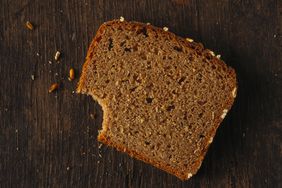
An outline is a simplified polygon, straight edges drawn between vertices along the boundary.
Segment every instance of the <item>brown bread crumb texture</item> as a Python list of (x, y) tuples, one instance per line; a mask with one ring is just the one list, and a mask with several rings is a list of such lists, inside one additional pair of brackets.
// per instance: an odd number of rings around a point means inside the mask
[(149, 25), (136, 22), (130, 22), (115, 20), (104, 23), (99, 29), (89, 49), (77, 90), (80, 93), (91, 95), (101, 105), (104, 112), (102, 131), (98, 134), (98, 140), (119, 150), (127, 153), (131, 156), (149, 163), (174, 175), (183, 180), (188, 179), (197, 172), (219, 125), (233, 104), (237, 89), (235, 71), (218, 58), (209, 50), (204, 48), (202, 44), (181, 38), (168, 31)]

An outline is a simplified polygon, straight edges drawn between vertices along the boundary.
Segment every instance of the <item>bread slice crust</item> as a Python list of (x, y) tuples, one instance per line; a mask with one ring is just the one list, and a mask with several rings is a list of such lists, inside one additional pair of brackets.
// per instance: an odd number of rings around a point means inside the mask
[(223, 61), (217, 58), (212, 54), (210, 50), (204, 49), (202, 43), (190, 42), (170, 32), (164, 30), (160, 28), (145, 24), (137, 22), (129, 22), (116, 20), (105, 22), (105, 23), (101, 25), (88, 50), (86, 60), (83, 66), (82, 73), (78, 84), (77, 91), (79, 93), (90, 95), (101, 105), (104, 113), (103, 118), (103, 130), (99, 133), (98, 138), (99, 141), (109, 146), (111, 146), (122, 152), (124, 152), (137, 159), (141, 160), (165, 171), (171, 174), (176, 176), (182, 180), (186, 180), (196, 173), (200, 167), (206, 153), (211, 143), (211, 138), (213, 138), (215, 134), (217, 129), (224, 118), (225, 117), (219, 116), (215, 117), (214, 121), (214, 125), (213, 129), (209, 132), (205, 139), (205, 146), (200, 153), (199, 158), (195, 161), (194, 165), (190, 167), (190, 171), (181, 170), (177, 168), (171, 166), (165, 162), (155, 160), (148, 156), (144, 153), (139, 151), (134, 150), (134, 148), (128, 148), (123, 145), (114, 142), (109, 135), (107, 135), (109, 117), (111, 116), (111, 111), (107, 108), (109, 101), (104, 100), (96, 95), (95, 91), (89, 89), (87, 81), (88, 74), (87, 74), (89, 65), (93, 62), (93, 57), (97, 50), (97, 46), (101, 40), (105, 31), (107, 27), (122, 27), (127, 29), (136, 28), (146, 28), (148, 32), (155, 32), (160, 33), (164, 35), (168, 35), (171, 40), (175, 40), (179, 42), (188, 48), (192, 48), (199, 51), (206, 56), (212, 59), (211, 61), (219, 66), (221, 66), (226, 69), (226, 70), (233, 79), (233, 84), (235, 92), (233, 90), (232, 93), (233, 97), (227, 98), (222, 107), (222, 112), (226, 114), (231, 109), (234, 99), (236, 95), (237, 89), (236, 73), (232, 68), (227, 66)]

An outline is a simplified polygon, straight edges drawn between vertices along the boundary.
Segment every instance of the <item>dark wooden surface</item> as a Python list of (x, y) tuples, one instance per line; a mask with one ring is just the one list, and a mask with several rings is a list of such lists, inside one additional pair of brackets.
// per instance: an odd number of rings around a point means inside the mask
[[(135, 187), (282, 187), (281, 171), (282, 165), (282, 53), (282, 0), (276, 0), (126, 0), (59, 0), (0, 0), (0, 174), (0, 187)], [(79, 75), (90, 42), (100, 24), (122, 15), (127, 19), (153, 23), (158, 26), (168, 26), (170, 30), (183, 37), (188, 36), (221, 54), (226, 63), (234, 67), (238, 73), (239, 87), (238, 97), (235, 104), (220, 128), (199, 172), (191, 180), (184, 182), (157, 169), (104, 146), (100, 150), (96, 137), (102, 122), (102, 110), (90, 97), (73, 94), (78, 80), (70, 83), (67, 78), (69, 68), (74, 67)], [(48, 94), (48, 87), (55, 82), (60, 82), (61, 86), (57, 93)], [(55, 63), (53, 59), (57, 49), (63, 53), (59, 63)], [(26, 30), (25, 23), (28, 19), (36, 26), (33, 31)], [(31, 75), (35, 75), (35, 80), (31, 80)], [(53, 61), (52, 66), (47, 62)]]

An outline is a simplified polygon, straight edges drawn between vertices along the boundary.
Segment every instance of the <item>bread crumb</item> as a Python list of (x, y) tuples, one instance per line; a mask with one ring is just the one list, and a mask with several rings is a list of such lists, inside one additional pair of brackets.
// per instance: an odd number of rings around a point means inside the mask
[(68, 80), (70, 81), (74, 80), (75, 77), (75, 73), (73, 68), (72, 67), (69, 71), (69, 75)]
[(188, 173), (187, 178), (188, 179), (192, 177), (194, 175), (192, 173)]
[(70, 167), (69, 166), (65, 169), (68, 171), (69, 171)]
[(101, 150), (102, 145), (100, 142), (98, 145), (99, 150), (100, 148)]
[(220, 53), (219, 55), (216, 55), (216, 58), (220, 59), (221, 57)]
[(55, 83), (51, 85), (48, 91), (50, 93), (58, 89), (59, 88), (59, 84), (57, 83)]
[(208, 143), (212, 143), (213, 141), (213, 137), (210, 137), (209, 141), (208, 142)]
[(76, 33), (73, 33), (71, 37), (71, 39), (73, 42), (76, 38)]
[(186, 38), (186, 41), (191, 42), (195, 41), (194, 40), (190, 38)]
[(222, 114), (221, 117), (223, 119), (224, 119), (228, 111), (227, 109), (224, 109)]
[(33, 30), (34, 28), (33, 24), (29, 21), (26, 22), (26, 26), (29, 30)]
[(48, 61), (49, 64), (52, 64), (52, 61)]
[(31, 80), (35, 80), (35, 76), (33, 75), (31, 75)]
[(147, 25), (152, 25), (149, 23), (149, 22), (145, 24)]
[(36, 55), (39, 56), (41, 55), (37, 52)]
[(232, 91), (232, 95), (234, 99), (236, 96), (237, 88), (235, 87)]
[(125, 21), (124, 17), (121, 16), (120, 18), (120, 22), (124, 22)]
[(165, 31), (168, 31), (170, 29), (167, 27), (163, 27), (164, 32)]
[(55, 54), (54, 58), (57, 62), (61, 54), (58, 50)]

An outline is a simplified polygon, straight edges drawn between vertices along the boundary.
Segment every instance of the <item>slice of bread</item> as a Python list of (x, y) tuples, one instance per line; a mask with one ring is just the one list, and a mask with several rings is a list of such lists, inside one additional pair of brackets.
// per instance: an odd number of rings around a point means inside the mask
[(188, 179), (198, 171), (208, 147), (211, 143), (219, 125), (232, 105), (236, 95), (237, 85), (235, 71), (214, 55), (212, 51), (205, 49), (202, 44), (194, 42), (190, 39), (183, 39), (170, 32), (166, 28), (162, 29), (146, 24), (135, 22), (127, 22), (123, 20), (114, 20), (105, 23), (100, 27), (89, 49), (77, 90), (80, 93), (91, 95), (102, 107), (104, 113), (103, 118), (103, 127), (98, 136), (98, 140), (130, 155), (166, 171), (183, 180)]

